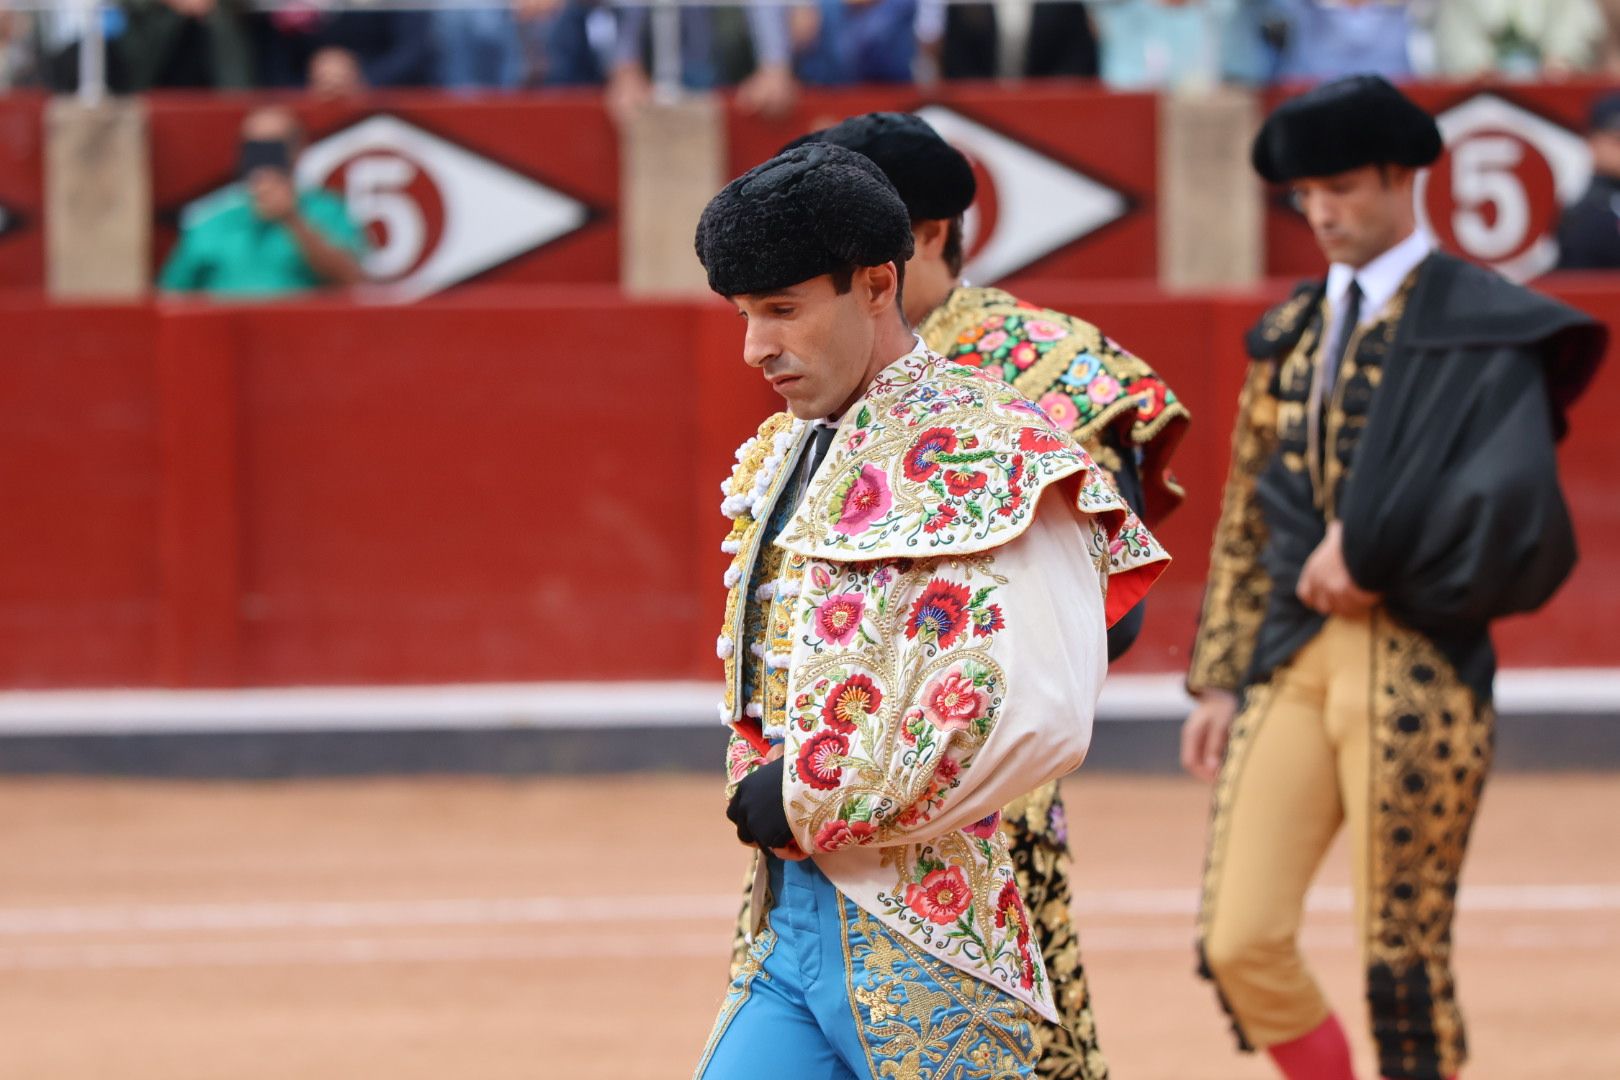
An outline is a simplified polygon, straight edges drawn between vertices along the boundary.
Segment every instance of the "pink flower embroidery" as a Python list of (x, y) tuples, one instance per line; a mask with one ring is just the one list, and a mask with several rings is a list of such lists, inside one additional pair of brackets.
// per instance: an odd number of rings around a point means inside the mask
[(819, 851), (828, 852), (835, 851), (850, 845), (858, 845), (865, 842), (875, 835), (877, 829), (870, 821), (855, 821), (835, 820), (827, 823), (818, 831), (813, 841), (814, 848)]
[(980, 352), (986, 354), (993, 353), (1008, 341), (1008, 334), (1004, 331), (999, 329), (985, 335), (978, 343), (977, 347)]
[(964, 731), (976, 720), (985, 715), (988, 709), (988, 701), (984, 692), (958, 668), (952, 668), (935, 677), (922, 691), (922, 708), (927, 719), (939, 730)]
[(972, 899), (963, 871), (958, 867), (948, 867), (931, 872), (925, 876), (921, 884), (912, 884), (907, 887), (905, 902), (908, 907), (936, 924), (947, 925), (955, 921), (967, 908)]
[(1057, 427), (1067, 430), (1072, 430), (1080, 418), (1078, 410), (1073, 400), (1066, 394), (1055, 391), (1043, 395), (1037, 403)]
[(1010, 355), (1010, 359), (1016, 368), (1022, 371), (1033, 365), (1039, 354), (1037, 346), (1031, 342), (1025, 341), (1017, 344), (1013, 349)]
[(1101, 373), (1088, 386), (1086, 392), (1091, 401), (1100, 406), (1105, 406), (1118, 399), (1122, 391), (1120, 384), (1113, 376), (1106, 373)]
[(737, 738), (730, 746), (728, 752), (728, 777), (731, 782), (735, 783), (747, 776), (761, 761), (758, 751), (743, 739)]
[(864, 611), (864, 597), (858, 594), (841, 594), (825, 601), (815, 609), (815, 622), (817, 633), (828, 643), (839, 646), (848, 645), (858, 632)]
[(833, 527), (835, 531), (851, 536), (866, 531), (872, 523), (888, 512), (893, 501), (887, 478), (881, 469), (871, 463), (862, 466), (861, 471), (845, 496), (840, 517)]
[(1025, 323), (1025, 331), (1030, 340), (1038, 342), (1050, 342), (1057, 341), (1066, 336), (1067, 332), (1063, 326), (1046, 320), (1030, 320)]

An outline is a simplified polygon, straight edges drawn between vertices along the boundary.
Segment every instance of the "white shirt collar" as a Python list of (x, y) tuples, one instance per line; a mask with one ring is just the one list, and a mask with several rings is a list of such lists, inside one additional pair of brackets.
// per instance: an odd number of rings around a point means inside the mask
[(1341, 311), (1352, 280), (1360, 286), (1363, 296), (1359, 320), (1364, 323), (1379, 314), (1395, 295), (1407, 277), (1436, 247), (1434, 238), (1425, 230), (1419, 227), (1404, 239), (1357, 270), (1347, 264), (1335, 263), (1330, 266), (1327, 281), (1327, 297), (1334, 311)]

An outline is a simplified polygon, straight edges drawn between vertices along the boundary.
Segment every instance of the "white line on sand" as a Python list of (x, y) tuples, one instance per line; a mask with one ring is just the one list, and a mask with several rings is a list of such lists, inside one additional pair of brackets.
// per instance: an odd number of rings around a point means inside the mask
[[(401, 730), (602, 729), (714, 725), (720, 686), (702, 681), (626, 681), (208, 690), (21, 691), (0, 692), (0, 735), (69, 735)], [(1503, 713), (1609, 714), (1620, 712), (1620, 669), (1508, 669), (1497, 678), (1497, 709)], [(1112, 720), (1166, 720), (1184, 717), (1189, 706), (1179, 674), (1113, 676), (1104, 684), (1098, 716)]]
[[(713, 933), (568, 935), (543, 938), (510, 936), (465, 938), (398, 937), (297, 940), (188, 941), (0, 946), (0, 971), (96, 970), (216, 967), (284, 967), (418, 963), (517, 962), (590, 959), (706, 958), (718, 963), (725, 956), (727, 933), (719, 927)], [(1620, 943), (1620, 927), (1534, 924), (1492, 933), (1480, 946), (1497, 952), (1611, 948)], [(1088, 956), (1100, 953), (1190, 952), (1194, 946), (1191, 927), (1082, 927), (1083, 947)], [(1313, 950), (1356, 949), (1355, 935), (1348, 926), (1306, 929), (1301, 936), (1305, 948)]]
[[(0, 908), (0, 938), (94, 933), (418, 927), (690, 922), (728, 919), (736, 914), (739, 896), (728, 894), (573, 897), (555, 896), (414, 900), (300, 901), (155, 905)], [(1568, 913), (1620, 911), (1620, 883), (1521, 886), (1483, 885), (1462, 888), (1458, 902), (1464, 911), (1504, 913)], [(1080, 890), (1073, 910), (1080, 916), (1191, 916), (1197, 912), (1198, 894), (1195, 889), (1142, 889), (1138, 890)], [(1310, 891), (1308, 910), (1342, 914), (1352, 910), (1353, 899), (1349, 888), (1324, 887)]]

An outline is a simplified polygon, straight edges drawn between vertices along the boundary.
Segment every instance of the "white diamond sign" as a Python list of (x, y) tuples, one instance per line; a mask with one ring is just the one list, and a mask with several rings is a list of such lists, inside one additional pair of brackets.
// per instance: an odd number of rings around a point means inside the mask
[(1417, 204), (1426, 224), (1443, 242), (1473, 259), (1490, 265), (1512, 280), (1523, 281), (1553, 268), (1559, 255), (1554, 234), (1561, 208), (1580, 199), (1591, 175), (1591, 153), (1586, 141), (1574, 132), (1492, 93), (1480, 93), (1436, 116), (1447, 147), (1445, 155), (1418, 181)]
[[(1124, 195), (1075, 169), (943, 106), (929, 105), (915, 113), (978, 165), (982, 191), (964, 220), (965, 248), (970, 254), (962, 274), (980, 285), (995, 282), (1123, 217), (1129, 206)], [(983, 190), (985, 177), (991, 190)]]
[(389, 298), (407, 301), (434, 293), (573, 232), (585, 224), (590, 213), (584, 203), (394, 116), (376, 115), (318, 140), (301, 155), (296, 169), (299, 186), (325, 186), (341, 192), (356, 223), (382, 237), (365, 261), (371, 280), (388, 285)]

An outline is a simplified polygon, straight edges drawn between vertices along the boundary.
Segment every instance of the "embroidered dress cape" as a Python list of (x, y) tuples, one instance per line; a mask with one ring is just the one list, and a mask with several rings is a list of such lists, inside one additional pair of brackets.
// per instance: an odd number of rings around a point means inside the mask
[[(728, 780), (734, 785), (765, 761), (778, 739), (785, 755), (784, 801), (797, 842), (844, 895), (916, 946), (1055, 1018), (1049, 987), (998, 824), (1006, 802), (1078, 766), (1086, 751), (1104, 668), (1104, 627), (1139, 601), (1168, 558), (1083, 450), (1024, 397), (991, 375), (947, 361), (920, 347), (885, 370), (843, 419), (821, 466), (773, 546), (758, 541), (808, 440), (808, 425), (778, 413), (740, 451), (723, 507), (730, 516), (727, 624), (718, 649), (727, 666)], [(766, 911), (763, 884), (756, 875), (754, 927)], [(744, 656), (755, 656), (760, 675), (750, 681)]]

